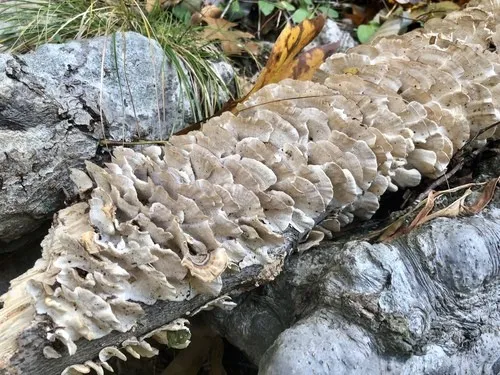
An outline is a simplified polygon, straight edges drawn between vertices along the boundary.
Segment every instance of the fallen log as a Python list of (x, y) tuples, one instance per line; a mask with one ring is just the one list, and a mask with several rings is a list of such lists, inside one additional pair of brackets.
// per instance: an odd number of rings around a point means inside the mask
[(118, 147), (105, 169), (88, 162), (86, 174), (73, 170), (73, 178), (83, 194), (90, 192), (91, 199), (60, 211), (48, 236), (43, 240), (43, 256), (29, 272), (12, 281), (11, 290), (0, 298), (4, 305), (0, 313), (0, 370), (8, 374), (37, 374), (102, 372), (110, 353), (119, 356), (117, 349), (106, 349), (123, 343), (126, 350), (142, 355), (154, 355), (154, 349), (141, 338), (221, 294), (273, 279), (299, 237), (309, 232), (320, 219), (327, 230), (338, 231), (356, 219), (368, 219), (377, 211), (382, 193), (418, 185), (422, 176), (437, 177), (444, 174), (453, 154), (471, 140), (478, 144), (499, 136), (496, 127), (489, 127), (500, 119), (499, 59), (495, 48), (500, 40), (496, 30), (499, 8), (496, 2), (485, 1), (448, 15), (444, 20), (431, 20), (424, 28), (396, 38), (382, 39), (330, 57), (312, 82), (285, 81), (266, 86), (236, 108), (237, 115), (226, 113), (203, 124), (202, 130), (171, 138), (165, 147), (150, 146), (139, 152)]
[[(10, 347), (2, 346), (1, 352), (2, 358), (0, 374), (30, 374), (49, 375), (62, 373), (69, 366), (85, 362), (91, 359), (98, 358), (101, 350), (107, 347), (116, 347), (132, 336), (140, 338), (157, 329), (165, 324), (196, 310), (215, 298), (209, 295), (199, 295), (191, 300), (178, 302), (168, 301), (159, 301), (151, 306), (144, 306), (144, 319), (139, 320), (135, 329), (131, 332), (113, 332), (108, 335), (93, 341), (82, 340), (78, 341), (78, 350), (73, 356), (63, 353), (61, 358), (46, 358), (43, 351), (44, 347), (54, 344), (47, 341), (46, 326), (51, 323), (44, 319), (33, 320), (34, 316), (34, 310), (24, 310), (30, 299), (23, 299), (15, 307), (2, 313), (2, 319), (7, 315), (7, 319), (2, 326), (2, 341), (5, 345), (13, 343)], [(271, 281), (263, 270), (262, 266), (255, 265), (247, 268), (234, 275), (223, 277), (224, 286), (220, 294), (225, 294), (244, 291), (244, 290), (254, 288), (256, 284)], [(292, 249), (291, 243), (282, 249), (276, 249), (280, 254)], [(9, 330), (3, 326), (13, 326), (13, 335), (9, 337)], [(6, 357), (10, 362), (3, 362)]]

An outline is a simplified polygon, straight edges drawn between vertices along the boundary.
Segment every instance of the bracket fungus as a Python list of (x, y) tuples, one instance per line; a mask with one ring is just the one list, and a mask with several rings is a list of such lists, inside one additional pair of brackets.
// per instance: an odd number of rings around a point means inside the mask
[[(312, 81), (303, 82), (288, 80), (266, 86), (237, 107), (237, 114), (226, 113), (205, 123), (200, 131), (173, 137), (165, 147), (152, 146), (140, 151), (116, 147), (111, 162), (103, 168), (87, 162), (87, 172), (94, 182), (90, 200), (64, 209), (58, 213), (52, 229), (43, 242), (43, 256), (27, 274), (13, 281), (10, 291), (2, 297), (4, 315), (26, 303), (29, 307), (25, 317), (27, 323), (35, 314), (46, 314), (52, 320), (47, 337), (63, 342), (71, 354), (77, 350), (75, 342), (82, 338), (93, 340), (115, 331), (126, 332), (133, 328), (143, 314), (143, 307), (159, 300), (187, 300), (202, 292), (216, 296), (221, 292), (223, 271), (233, 272), (255, 264), (264, 265), (274, 261), (273, 250), (285, 242), (288, 231), (293, 230), (306, 234), (322, 219), (329, 215), (322, 230), (338, 231), (357, 218), (368, 220), (378, 209), (380, 196), (386, 192), (417, 185), (423, 176), (434, 178), (443, 174), (453, 154), (474, 136), (479, 143), (498, 134), (497, 128), (481, 131), (500, 120), (500, 59), (495, 47), (500, 41), (497, 25), (500, 18), (500, 6), (496, 0), (473, 1), (465, 10), (454, 12), (442, 20), (433, 19), (422, 28), (401, 36), (379, 39), (329, 58)], [(156, 350), (135, 339), (126, 343), (130, 354), (153, 355)], [(73, 171), (81, 193), (89, 189), (89, 178)], [(100, 364), (74, 365), (67, 373), (86, 373)], [(7, 341), (13, 337), (5, 320), (0, 327)], [(309, 238), (319, 240), (324, 235), (315, 231)], [(57, 357), (55, 350), (46, 348), (47, 355)], [(109, 350), (102, 357), (118, 353)]]
[[(121, 361), (127, 361), (127, 357), (125, 353), (127, 353), (134, 358), (139, 359), (143, 357), (150, 358), (158, 355), (159, 350), (153, 347), (146, 339), (151, 339), (161, 344), (177, 349), (184, 349), (189, 345), (191, 337), (190, 329), (185, 325), (189, 322), (185, 319), (177, 319), (172, 322), (156, 329), (144, 337), (139, 339), (132, 336), (121, 343), (120, 348), (113, 346), (103, 348), (99, 352), (97, 360), (88, 360), (81, 364), (75, 364), (67, 367), (62, 371), (61, 375), (72, 375), (85, 374), (89, 373), (93, 370), (97, 375), (104, 375), (104, 369), (114, 373), (113, 367), (108, 363), (111, 358), (115, 357)], [(49, 349), (50, 353), (55, 350)]]

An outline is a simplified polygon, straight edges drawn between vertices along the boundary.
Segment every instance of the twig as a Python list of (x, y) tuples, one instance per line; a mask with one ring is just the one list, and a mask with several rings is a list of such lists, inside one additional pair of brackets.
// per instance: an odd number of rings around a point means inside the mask
[[(482, 134), (499, 125), (500, 125), (500, 121), (498, 121), (482, 129), (465, 143), (450, 160), (450, 165), (455, 164), (453, 168), (433, 182), (412, 202), (411, 206), (414, 207), (427, 197), (430, 191), (434, 190), (457, 173), (463, 166), (467, 160), (472, 160), (485, 150), (485, 146), (473, 151), (469, 154), (464, 156), (467, 148), (473, 142)], [(412, 195), (409, 196), (404, 202), (401, 207), (403, 208), (407, 206), (408, 201), (410, 200)]]
[(449, 171), (445, 174), (440, 177), (428, 186), (416, 199), (412, 204), (412, 206), (415, 206), (419, 204), (422, 200), (426, 199), (430, 192), (434, 190), (446, 181), (447, 181), (461, 169), (465, 162), (465, 158), (458, 163)]
[(465, 143), (465, 145), (459, 150), (462, 150), (467, 146), (469, 145), (474, 141), (481, 135), (491, 129), (499, 125), (500, 125), (500, 121), (498, 121), (490, 125), (485, 128), (481, 129), (477, 134)]
[(126, 141), (112, 140), (104, 139), (99, 141), (99, 145), (104, 147), (111, 146), (129, 146), (150, 145), (159, 144), (164, 145), (169, 143), (169, 141), (155, 140), (148, 140), (132, 141), (128, 142)]
[(399, 6), (400, 5), (396, 3), (389, 11), (385, 17), (387, 19), (391, 17), (391, 16)]
[(224, 18), (225, 15), (228, 11), (234, 0), (229, 0), (229, 1), (223, 11), (220, 17), (220, 18)]

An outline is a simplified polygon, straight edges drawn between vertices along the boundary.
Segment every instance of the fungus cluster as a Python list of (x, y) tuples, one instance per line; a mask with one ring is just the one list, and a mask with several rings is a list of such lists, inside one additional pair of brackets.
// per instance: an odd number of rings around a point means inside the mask
[[(122, 361), (127, 361), (126, 353), (137, 359), (144, 358), (150, 358), (157, 355), (160, 351), (144, 340), (149, 338), (161, 344), (177, 349), (185, 349), (190, 343), (191, 333), (188, 327), (185, 325), (189, 323), (186, 319), (180, 318), (172, 322), (156, 329), (143, 338), (139, 339), (135, 337), (131, 337), (121, 343), (120, 348), (115, 346), (105, 347), (99, 351), (98, 359), (94, 360), (89, 360), (82, 364), (69, 365), (60, 375), (70, 375), (89, 374), (92, 370), (98, 375), (104, 375), (105, 371), (115, 372), (109, 362), (114, 357)], [(44, 349), (44, 354), (49, 358), (57, 358), (61, 356), (51, 347), (47, 345)]]
[(139, 303), (152, 304), (159, 300), (184, 300), (200, 293), (219, 294), (221, 287), (221, 274), (228, 268), (235, 271), (253, 264), (265, 264), (273, 260), (271, 251), (284, 243), (286, 230), (308, 233), (320, 217), (328, 215), (321, 225), (329, 231), (338, 231), (356, 218), (369, 219), (378, 209), (380, 196), (386, 192), (419, 184), (422, 176), (436, 177), (444, 173), (452, 155), (470, 139), (478, 135), (477, 142), (497, 135), (496, 128), (480, 132), (500, 119), (499, 57), (492, 49), (500, 40), (496, 30), (500, 12), (493, 0), (473, 3), (463, 11), (451, 13), (443, 20), (433, 19), (422, 28), (401, 36), (377, 40), (330, 57), (311, 83), (287, 80), (264, 87), (237, 108), (237, 114), (226, 113), (205, 123), (200, 131), (173, 137), (165, 147), (152, 146), (140, 151), (117, 147), (110, 163), (102, 168), (88, 162), (87, 170), (92, 180), (80, 172), (73, 172), (82, 190), (92, 189), (90, 200), (62, 210), (44, 244), (44, 255), (38, 266), (45, 268), (44, 276), (29, 283), (37, 313), (49, 315), (57, 328), (52, 334), (65, 343), (71, 353), (76, 350), (75, 341), (82, 337), (91, 340), (104, 336), (113, 330), (126, 331), (132, 328), (143, 311)]

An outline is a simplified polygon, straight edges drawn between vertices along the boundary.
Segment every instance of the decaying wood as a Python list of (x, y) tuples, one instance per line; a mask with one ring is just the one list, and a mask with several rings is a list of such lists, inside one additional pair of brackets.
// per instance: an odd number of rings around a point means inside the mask
[[(7, 306), (0, 310), (0, 342), (0, 374), (12, 375), (16, 374), (29, 374), (46, 375), (59, 374), (69, 366), (87, 361), (97, 357), (102, 348), (106, 347), (115, 346), (120, 348), (120, 344), (132, 336), (140, 338), (159, 327), (180, 317), (188, 317), (215, 298), (212, 295), (197, 295), (193, 299), (179, 302), (171, 301), (159, 301), (151, 306), (142, 304), (145, 313), (143, 318), (138, 321), (136, 326), (132, 331), (123, 333), (115, 331), (103, 338), (91, 341), (81, 340), (77, 341), (78, 351), (73, 355), (69, 355), (64, 349), (58, 352), (63, 355), (59, 358), (45, 358), (42, 348), (54, 343), (47, 341), (47, 330), (51, 323), (47, 316), (38, 316), (34, 319), (35, 312), (29, 296), (25, 293), (14, 293), (13, 299), (3, 301)], [(295, 246), (299, 238), (298, 231), (288, 230), (285, 243), (268, 254), (276, 260), (266, 265), (255, 265), (244, 268), (239, 272), (224, 275), (221, 295), (239, 293), (252, 289), (258, 285), (266, 283), (274, 279), (281, 270), (284, 258)], [(43, 276), (41, 269), (36, 266), (12, 281), (11, 292), (16, 289), (24, 291), (27, 281)]]
[[(34, 268), (12, 282), (11, 290), (1, 298), (5, 306), (0, 311), (0, 368), (7, 374), (56, 374), (69, 365), (94, 360), (103, 347), (115, 345), (132, 336), (141, 338), (144, 334), (206, 303), (211, 297), (274, 279), (285, 256), (302, 236), (327, 214), (331, 214), (321, 225), (336, 232), (356, 218), (368, 219), (377, 211), (381, 194), (418, 184), (422, 176), (438, 177), (444, 174), (452, 156), (472, 137), (500, 119), (500, 56), (490, 48), (500, 42), (496, 29), (500, 6), (494, 1), (484, 1), (440, 20), (431, 21), (422, 29), (396, 38), (379, 40), (330, 57), (312, 82), (284, 81), (266, 86), (236, 108), (237, 115), (226, 113), (203, 124), (202, 130), (171, 138), (164, 148), (152, 146), (139, 152), (118, 147), (111, 162), (104, 168), (88, 163), (86, 168), (92, 179), (82, 172), (71, 172), (83, 195), (91, 190), (91, 199), (60, 211), (43, 245), (43, 255)], [(476, 139), (479, 144), (500, 134), (494, 127)], [(88, 373), (94, 364), (65, 372), (69, 374)], [(42, 351), (51, 356), (60, 358), (44, 359)]]
[[(0, 374), (11, 375), (17, 374), (52, 375), (61, 373), (66, 367), (78, 363), (83, 363), (89, 359), (96, 358), (99, 352), (104, 347), (117, 345), (132, 336), (140, 337), (163, 325), (180, 317), (185, 317), (187, 312), (194, 311), (214, 298), (207, 295), (199, 295), (192, 300), (179, 302), (161, 301), (152, 306), (144, 306), (145, 315), (132, 332), (121, 333), (116, 331), (100, 339), (93, 341), (82, 340), (77, 342), (78, 350), (76, 354), (72, 356), (65, 354), (60, 358), (54, 359), (45, 358), (41, 349), (48, 344), (46, 337), (45, 320), (41, 319), (30, 326), (19, 327), (19, 335), (16, 339), (14, 353), (5, 353), (6, 346), (0, 346)], [(245, 268), (240, 272), (233, 275), (228, 275), (223, 278), (224, 285), (221, 294), (238, 293), (253, 288), (259, 283), (271, 282), (269, 276), (277, 274), (281, 268), (281, 262), (277, 261), (277, 265), (270, 265), (277, 268), (272, 271), (269, 266), (267, 271), (263, 272), (263, 266), (257, 265)], [(278, 257), (283, 256), (293, 248), (293, 244), (298, 238), (297, 233), (291, 233), (289, 242), (275, 252)], [(1, 321), (7, 324), (16, 324), (20, 311), (6, 317), (3, 310), (0, 315)], [(5, 344), (3, 335), (1, 343)]]

